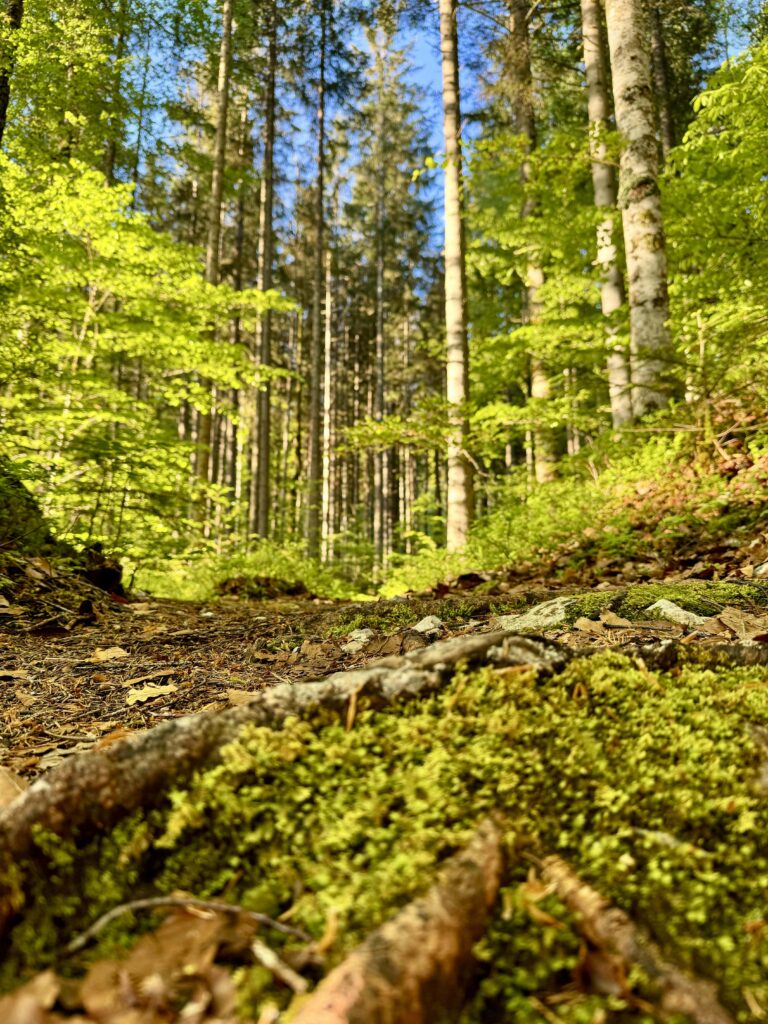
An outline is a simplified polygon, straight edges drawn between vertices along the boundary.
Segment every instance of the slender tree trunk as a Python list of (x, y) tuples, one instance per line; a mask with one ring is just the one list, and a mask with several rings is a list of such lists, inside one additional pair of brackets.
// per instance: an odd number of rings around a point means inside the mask
[(135, 211), (138, 204), (139, 181), (141, 166), (143, 140), (145, 125), (145, 120), (150, 62), (149, 56), (145, 54), (142, 64), (142, 80), (137, 117), (137, 130), (131, 178), (134, 187), (131, 202), (131, 209)]
[(322, 488), (322, 418), (323, 362), (323, 323), (325, 224), (324, 195), (325, 187), (325, 135), (327, 22), (328, 14), (325, 0), (321, 0), (320, 13), (320, 42), (316, 132), (317, 164), (315, 209), (316, 229), (314, 260), (314, 276), (310, 360), (309, 452), (307, 482), (306, 536), (308, 555), (314, 558), (320, 556)]
[[(273, 229), (275, 124), (276, 118), (277, 32), (276, 12), (272, 6), (269, 10), (269, 29), (263, 164), (260, 209), (259, 269), (257, 287), (262, 290), (271, 290), (273, 279), (274, 235)], [(257, 481), (256, 494), (256, 534), (264, 539), (269, 535), (270, 517), (270, 472), (271, 394), (270, 382), (266, 379), (258, 395)], [(271, 337), (272, 322), (270, 310), (265, 310), (260, 321), (258, 358), (263, 368), (272, 365)]]
[(331, 247), (329, 243), (326, 251), (325, 292), (324, 372), (323, 377), (322, 498), (322, 555), (324, 562), (333, 559), (334, 506), (333, 465), (334, 411), (335, 407), (333, 381), (334, 359), (335, 355), (333, 340), (333, 265)]
[(668, 158), (671, 150), (675, 144), (675, 128), (671, 105), (670, 75), (664, 35), (664, 27), (660, 7), (653, 3), (650, 9), (652, 63), (654, 86), (658, 111), (660, 138), (664, 163)]
[[(221, 223), (221, 214), (227, 142), (227, 125), (231, 56), (232, 18), (232, 0), (223, 0), (222, 13), (222, 29), (219, 58), (217, 93), (217, 119), (212, 174), (206, 251), (205, 280), (214, 286), (219, 283)], [(210, 411), (202, 414), (200, 418), (197, 471), (200, 479), (205, 483), (210, 477), (212, 444), (213, 440), (212, 415)]]
[[(605, 137), (610, 110), (600, 0), (581, 0), (583, 46), (588, 95), (591, 166), (595, 206), (604, 213), (597, 227), (597, 262), (602, 274), (601, 306), (604, 317), (609, 318), (623, 306), (626, 300), (624, 281), (615, 242), (617, 189), (614, 169), (608, 161)], [(606, 325), (609, 353), (607, 362), (610, 403), (614, 428), (620, 428), (632, 421), (631, 388), (628, 353), (616, 339), (617, 327), (609, 321)]]
[(628, 275), (632, 363), (632, 408), (636, 416), (667, 405), (669, 395), (663, 379), (668, 366), (670, 346), (667, 328), (668, 306), (666, 250), (658, 180), (659, 165), (650, 61), (649, 33), (640, 0), (606, 0), (606, 16), (617, 126), (623, 138), (620, 171), (619, 205), (622, 211)]
[(472, 467), (467, 455), (468, 420), (466, 407), (469, 397), (468, 346), (466, 296), (465, 244), (461, 177), (462, 173), (460, 95), (458, 55), (457, 0), (439, 0), (442, 81), (443, 121), (446, 161), (444, 185), (445, 233), (445, 289), (447, 364), (446, 374), (448, 410), (450, 430), (447, 453), (448, 480), (446, 510), (447, 532), (446, 541), (449, 552), (461, 549), (467, 542), (473, 511), (473, 488)]
[(122, 63), (124, 58), (127, 32), (127, 0), (120, 0), (118, 8), (118, 27), (115, 45), (114, 66), (114, 90), (111, 102), (113, 115), (109, 123), (109, 130), (110, 134), (105, 153), (105, 176), (109, 184), (113, 184), (115, 179), (115, 168), (117, 160), (117, 129), (115, 112), (121, 101), (122, 81)]
[[(383, 54), (379, 48), (377, 60), (379, 74), (377, 112), (377, 186), (376, 209), (376, 272), (375, 317), (376, 324), (373, 417), (378, 423), (383, 420), (385, 413), (385, 296), (384, 292), (385, 274), (385, 161), (387, 157), (384, 135), (383, 84)], [(386, 484), (386, 454), (382, 449), (374, 454), (374, 548), (377, 567), (382, 568), (386, 558), (386, 545), (385, 541), (387, 505)], [(380, 45), (378, 33), (376, 43)]]
[[(15, 63), (14, 42), (9, 42), (9, 52), (0, 54), (0, 146), (2, 144), (7, 123), (7, 115), (10, 98), (10, 85)], [(5, 14), (13, 37), (17, 34), (22, 25), (24, 10), (24, 0), (5, 0)]]
[[(533, 88), (528, 17), (530, 8), (528, 0), (507, 0), (508, 12), (508, 36), (507, 70), (515, 117), (516, 131), (525, 138), (527, 154), (533, 153), (536, 143), (536, 127), (533, 100)], [(552, 430), (539, 422), (533, 430), (533, 461), (535, 477), (538, 483), (547, 483), (554, 479), (556, 464), (555, 442)], [(539, 294), (545, 280), (544, 272), (535, 259), (529, 259), (524, 284), (523, 319), (524, 324), (534, 324), (540, 320), (542, 311)], [(543, 403), (551, 398), (552, 389), (544, 362), (534, 354), (531, 358), (531, 380), (530, 397)], [(523, 219), (534, 216), (536, 203), (526, 196), (521, 213)], [(531, 178), (531, 164), (529, 159), (525, 159), (521, 168), (521, 179), (525, 189)]]

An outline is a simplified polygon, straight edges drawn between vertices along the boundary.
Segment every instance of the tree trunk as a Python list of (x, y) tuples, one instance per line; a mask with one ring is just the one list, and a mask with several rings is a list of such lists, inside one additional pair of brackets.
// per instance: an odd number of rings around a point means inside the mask
[(671, 103), (670, 75), (665, 43), (663, 22), (660, 8), (654, 4), (650, 9), (652, 66), (654, 86), (658, 111), (659, 129), (663, 158), (665, 163), (675, 143), (675, 131)]
[[(276, 113), (277, 31), (276, 13), (273, 7), (269, 9), (268, 65), (267, 70), (263, 168), (261, 186), (258, 288), (265, 291), (272, 288), (274, 245), (273, 219), (274, 199), (274, 158)], [(271, 394), (270, 381), (266, 380), (259, 391), (257, 412), (258, 434), (257, 442), (256, 533), (260, 538), (269, 537), (270, 517), (270, 456)], [(269, 367), (272, 362), (271, 326), (271, 310), (265, 310), (260, 321), (258, 336), (258, 359), (263, 367)]]
[[(9, 42), (8, 46), (9, 52), (0, 55), (2, 59), (2, 70), (0, 70), (0, 147), (2, 144), (7, 122), (7, 115), (10, 98), (10, 83), (15, 63), (14, 42)], [(12, 37), (20, 30), (22, 24), (24, 11), (24, 0), (6, 0), (5, 11)]]
[[(385, 162), (387, 156), (384, 137), (383, 80), (384, 73), (383, 54), (379, 52), (377, 62), (379, 73), (377, 105), (377, 166), (376, 231), (376, 276), (375, 309), (376, 334), (375, 343), (375, 374), (373, 414), (375, 420), (381, 423), (385, 414), (385, 297), (384, 293), (385, 271)], [(374, 547), (376, 567), (382, 568), (386, 560), (386, 472), (385, 468), (386, 454), (384, 450), (377, 450), (374, 455)], [(377, 31), (377, 45), (382, 45)]]
[[(610, 111), (600, 3), (596, 0), (581, 0), (583, 46), (588, 95), (588, 109), (592, 176), (595, 206), (605, 213), (597, 228), (597, 263), (602, 273), (601, 306), (603, 315), (608, 318), (623, 306), (626, 300), (624, 281), (614, 237), (617, 190), (614, 170), (607, 158), (605, 138)], [(628, 355), (623, 345), (615, 341), (617, 327), (609, 322), (606, 326), (609, 354), (607, 362), (609, 392), (613, 426), (618, 429), (632, 421), (631, 390)]]
[(325, 562), (333, 559), (334, 508), (333, 465), (334, 417), (335, 407), (333, 381), (335, 356), (333, 338), (333, 262), (330, 241), (325, 256), (325, 313), (323, 391), (322, 480), (322, 557)]
[(659, 173), (658, 145), (656, 137), (654, 99), (651, 81), (649, 34), (640, 0), (606, 0), (606, 15), (617, 127), (623, 138), (620, 171), (619, 205), (622, 210), (628, 275), (632, 364), (632, 408), (636, 416), (667, 405), (669, 395), (663, 379), (670, 355), (670, 345), (666, 322), (668, 315), (667, 262), (658, 179)]
[(462, 164), (460, 133), (461, 128), (457, 17), (457, 0), (439, 0), (442, 82), (443, 122), (446, 157), (444, 184), (445, 232), (445, 291), (447, 366), (446, 376), (449, 429), (447, 456), (448, 481), (446, 514), (447, 526), (447, 547), (450, 552), (461, 549), (467, 543), (473, 510), (473, 489), (472, 468), (466, 452), (468, 425), (466, 406), (469, 396), (468, 347), (466, 298), (465, 243), (461, 180)]
[(324, 367), (323, 362), (323, 325), (325, 222), (324, 198), (325, 184), (325, 133), (327, 20), (328, 14), (325, 0), (321, 0), (320, 13), (320, 43), (316, 130), (317, 162), (315, 207), (316, 229), (314, 260), (314, 279), (310, 357), (309, 455), (308, 463), (306, 524), (307, 550), (310, 557), (316, 558), (320, 556), (322, 488), (322, 399)]
[[(516, 132), (526, 139), (526, 151), (529, 155), (536, 146), (536, 127), (533, 103), (533, 89), (528, 15), (530, 10), (528, 0), (507, 0), (508, 12), (508, 45), (506, 66), (513, 106)], [(546, 483), (554, 480), (556, 463), (555, 443), (552, 429), (538, 423), (532, 431), (534, 473), (537, 483)], [(541, 317), (540, 290), (545, 280), (543, 269), (534, 259), (529, 259), (524, 283), (523, 324), (535, 324)], [(551, 385), (544, 362), (534, 354), (531, 359), (531, 382), (530, 397), (543, 402), (551, 399)], [(521, 178), (524, 189), (531, 177), (530, 160), (525, 159), (521, 168)], [(521, 214), (524, 220), (535, 213), (535, 203), (525, 197)]]
[(122, 84), (122, 63), (124, 58), (127, 33), (126, 21), (127, 17), (127, 0), (120, 0), (118, 11), (118, 25), (114, 59), (114, 89), (111, 101), (113, 116), (109, 122), (109, 130), (110, 134), (105, 153), (105, 177), (110, 185), (114, 183), (117, 158), (117, 151), (116, 122), (115, 112), (120, 103)]
[[(211, 185), (206, 252), (205, 279), (211, 286), (219, 283), (221, 215), (227, 140), (227, 124), (231, 55), (232, 19), (232, 0), (223, 0), (222, 13), (222, 29), (219, 58), (217, 93), (217, 119)], [(200, 479), (205, 483), (210, 479), (211, 449), (213, 440), (212, 421), (212, 412), (201, 413), (199, 430), (197, 471)]]

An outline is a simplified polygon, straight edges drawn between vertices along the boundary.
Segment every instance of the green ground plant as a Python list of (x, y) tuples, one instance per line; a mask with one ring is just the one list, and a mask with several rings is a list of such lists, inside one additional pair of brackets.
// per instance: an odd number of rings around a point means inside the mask
[[(530, 866), (523, 852), (549, 850), (567, 858), (583, 877), (644, 925), (680, 963), (719, 980), (722, 997), (740, 1022), (750, 1021), (743, 990), (764, 1006), (768, 998), (768, 939), (754, 923), (763, 920), (768, 863), (764, 845), (768, 814), (762, 783), (765, 754), (759, 737), (768, 724), (768, 668), (712, 669), (695, 662), (668, 672), (652, 672), (625, 656), (610, 653), (576, 660), (561, 675), (545, 680), (530, 672), (485, 670), (459, 676), (439, 695), (377, 712), (361, 707), (351, 730), (326, 711), (287, 721), (281, 730), (250, 727), (225, 750), (223, 763), (201, 774), (164, 809), (137, 817), (76, 854), (40, 837), (51, 870), (37, 874), (28, 894), (30, 901), (3, 969), (3, 984), (56, 961), (62, 931), (77, 927), (128, 892), (185, 890), (203, 897), (218, 896), (273, 915), (291, 909), (291, 920), (318, 937), (335, 915), (339, 936), (330, 958), (334, 963), (375, 926), (425, 887), (439, 864), (468, 839), (477, 822), (492, 810), (503, 815), (512, 868), (498, 921), (480, 949), (487, 966), (466, 1024), (539, 1019), (531, 1000), (557, 988), (577, 963), (578, 941), (528, 919), (516, 893)], [(594, 1001), (575, 997), (557, 1010), (567, 1024), (581, 1024)], [(273, 993), (261, 975), (241, 978), (251, 1009)], [(106, 935), (95, 957), (128, 942), (134, 924), (122, 922)], [(621, 1009), (610, 1000), (602, 1006), (609, 1015)]]

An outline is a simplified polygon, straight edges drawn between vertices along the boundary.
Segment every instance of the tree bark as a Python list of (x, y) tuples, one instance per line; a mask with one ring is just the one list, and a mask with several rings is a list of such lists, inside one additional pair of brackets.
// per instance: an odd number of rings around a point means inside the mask
[(670, 344), (666, 323), (668, 316), (667, 263), (658, 178), (659, 166), (653, 91), (651, 81), (649, 33), (640, 0), (606, 0), (606, 16), (617, 126), (623, 138), (620, 168), (619, 206), (622, 213), (629, 285), (632, 373), (632, 408), (636, 416), (668, 405), (669, 395), (664, 380), (670, 357)]
[[(275, 8), (268, 5), (269, 25), (263, 162), (260, 207), (260, 227), (257, 288), (264, 291), (271, 289), (273, 282), (274, 232), (273, 220), (274, 206), (274, 155), (276, 128), (277, 24)], [(257, 465), (255, 533), (262, 538), (268, 537), (270, 530), (270, 461), (271, 417), (271, 383), (267, 380), (262, 383), (257, 402)], [(272, 365), (271, 310), (265, 310), (259, 323), (257, 356), (262, 367), (268, 367)]]
[(664, 26), (659, 5), (653, 4), (650, 9), (651, 33), (651, 44), (653, 75), (659, 121), (659, 129), (663, 159), (665, 164), (675, 143), (675, 130), (671, 104), (670, 76), (664, 34)]
[[(514, 113), (515, 130), (526, 139), (526, 154), (530, 154), (536, 146), (536, 125), (533, 101), (533, 86), (528, 15), (530, 10), (528, 0), (507, 0), (508, 14), (508, 47), (506, 61), (506, 69)], [(555, 441), (552, 430), (538, 422), (533, 431), (533, 459), (535, 480), (541, 484), (552, 481), (555, 477), (556, 463)], [(545, 281), (544, 269), (533, 259), (529, 259), (524, 282), (523, 311), (523, 324), (534, 324), (540, 320), (542, 311), (539, 293)], [(551, 398), (551, 383), (544, 363), (538, 356), (532, 355), (530, 398), (545, 402)], [(520, 215), (524, 220), (534, 215), (537, 204), (526, 196)], [(531, 180), (531, 161), (526, 158), (521, 166), (521, 178), (524, 189)]]
[[(595, 206), (605, 214), (597, 227), (597, 263), (602, 274), (601, 307), (604, 316), (608, 319), (624, 305), (626, 298), (623, 275), (614, 238), (617, 189), (614, 170), (608, 161), (605, 138), (610, 113), (600, 0), (581, 0), (583, 48), (587, 83), (591, 165)], [(616, 341), (617, 328), (609, 322), (605, 325), (609, 351), (607, 363), (610, 404), (614, 429), (632, 422), (631, 389), (628, 354), (623, 346)]]
[(483, 823), (467, 847), (448, 862), (438, 882), (424, 896), (405, 907), (397, 916), (385, 923), (323, 980), (309, 998), (303, 1000), (292, 1020), (296, 1024), (369, 1024), (374, 1021), (422, 1024), (456, 1018), (464, 1002), (473, 967), (472, 947), (486, 932), (502, 879), (503, 861), (500, 830), (490, 821)]
[(445, 300), (447, 363), (446, 373), (449, 432), (447, 455), (448, 482), (446, 510), (448, 551), (460, 550), (467, 543), (473, 511), (473, 481), (471, 464), (467, 456), (468, 421), (466, 407), (469, 397), (469, 389), (464, 220), (461, 183), (462, 163), (460, 132), (461, 128), (457, 19), (457, 0), (439, 0), (442, 81), (443, 123), (446, 157), (444, 185), (445, 235)]
[[(217, 90), (217, 116), (208, 219), (205, 272), (205, 280), (213, 286), (219, 283), (220, 263), (221, 213), (227, 142), (227, 125), (231, 56), (232, 20), (232, 0), (222, 0), (222, 25), (219, 58)], [(210, 479), (213, 432), (213, 413), (209, 411), (201, 414), (199, 428), (197, 470), (199, 478), (205, 483)]]
[[(379, 31), (376, 35), (377, 52), (376, 61), (379, 78), (377, 85), (376, 157), (377, 161), (375, 249), (376, 253), (375, 317), (376, 325), (375, 350), (375, 373), (373, 403), (374, 420), (381, 423), (385, 414), (385, 243), (384, 239), (386, 180), (385, 161), (387, 157), (385, 144), (384, 101), (384, 55)], [(387, 510), (385, 468), (386, 452), (378, 449), (374, 454), (374, 497), (373, 520), (374, 548), (376, 567), (382, 568), (386, 559), (386, 518)]]
[[(9, 52), (5, 54), (0, 54), (2, 61), (0, 65), (0, 146), (2, 145), (7, 123), (7, 115), (10, 98), (10, 85), (15, 63), (14, 42), (9, 42)], [(24, 14), (24, 0), (6, 0), (5, 11), (13, 39), (21, 28)]]
[(310, 355), (309, 455), (308, 459), (306, 524), (307, 548), (309, 557), (316, 558), (320, 556), (322, 497), (322, 400), (324, 365), (323, 360), (323, 322), (325, 223), (324, 194), (325, 190), (325, 137), (327, 21), (328, 13), (325, 0), (321, 0), (319, 15), (320, 21), (320, 43), (316, 125), (317, 169), (316, 173), (314, 279)]
[(115, 178), (115, 168), (117, 160), (117, 146), (116, 127), (114, 113), (121, 101), (122, 77), (122, 68), (128, 31), (126, 24), (127, 16), (127, 0), (120, 0), (118, 8), (118, 25), (115, 45), (114, 68), (114, 89), (111, 101), (113, 116), (109, 122), (110, 135), (105, 152), (105, 176), (109, 184), (114, 184)]

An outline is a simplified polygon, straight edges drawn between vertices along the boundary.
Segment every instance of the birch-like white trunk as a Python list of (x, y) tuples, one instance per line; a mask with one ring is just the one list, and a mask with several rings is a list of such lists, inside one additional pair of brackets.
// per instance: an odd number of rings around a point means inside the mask
[(635, 417), (666, 405), (669, 397), (664, 378), (670, 367), (670, 343), (666, 323), (668, 316), (667, 263), (658, 178), (659, 162), (650, 56), (650, 35), (641, 0), (606, 0), (606, 16), (617, 127), (623, 138), (620, 167), (619, 204), (622, 214), (629, 286), (632, 372), (632, 406)]
[[(597, 227), (597, 263), (602, 274), (601, 305), (603, 314), (607, 319), (624, 305), (626, 298), (623, 276), (615, 243), (617, 190), (615, 172), (608, 160), (605, 137), (610, 111), (600, 5), (599, 0), (581, 0), (583, 46), (588, 97), (591, 166), (595, 206), (604, 213)], [(609, 352), (607, 363), (609, 391), (613, 426), (618, 429), (632, 421), (631, 388), (628, 353), (623, 345), (616, 341), (617, 328), (608, 322), (606, 329)]]
[(469, 393), (464, 224), (461, 186), (460, 101), (458, 55), (457, 0), (439, 0), (442, 79), (443, 121), (446, 161), (444, 180), (445, 242), (445, 286), (447, 373), (447, 395), (450, 429), (447, 452), (447, 472), (448, 476), (446, 510), (448, 551), (460, 550), (467, 541), (472, 517), (473, 495), (472, 469), (466, 453), (467, 426), (466, 409)]

